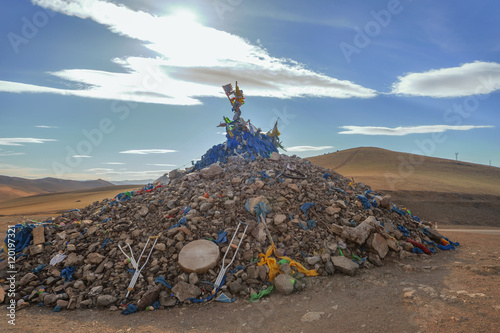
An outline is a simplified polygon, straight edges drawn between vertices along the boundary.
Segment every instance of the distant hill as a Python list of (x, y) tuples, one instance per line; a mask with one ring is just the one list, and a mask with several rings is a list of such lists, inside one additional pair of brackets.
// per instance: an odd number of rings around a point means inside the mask
[(452, 160), (416, 155), (369, 147), (362, 147), (337, 152), (314, 157), (308, 158), (311, 163), (331, 169), (344, 176), (369, 185), (374, 191), (391, 195), (394, 202), (407, 207), (416, 215), (425, 219), (449, 225), (486, 225), (500, 227), (500, 168)]
[(308, 159), (311, 163), (334, 170), (344, 176), (369, 185), (374, 189), (383, 190), (435, 191), (440, 192), (500, 195), (500, 168), (452, 160), (398, 152), (372, 147), (360, 147), (309, 158)]
[(114, 198), (118, 193), (128, 191), (140, 189), (142, 186), (121, 185), (121, 186), (112, 185), (103, 187), (65, 192), (42, 194), (18, 198), (11, 200), (0, 202), (0, 217), (5, 216), (23, 216), (37, 214), (43, 214), (46, 216), (49, 214), (59, 214), (68, 210), (76, 208), (82, 209), (96, 201), (100, 201), (107, 198)]
[(113, 186), (113, 184), (102, 179), (86, 181), (79, 181), (59, 179), (50, 177), (39, 179), (27, 179), (18, 177), (0, 176), (0, 202), (17, 198), (22, 197), (40, 194), (44, 194), (73, 191), (84, 190), (108, 186)]

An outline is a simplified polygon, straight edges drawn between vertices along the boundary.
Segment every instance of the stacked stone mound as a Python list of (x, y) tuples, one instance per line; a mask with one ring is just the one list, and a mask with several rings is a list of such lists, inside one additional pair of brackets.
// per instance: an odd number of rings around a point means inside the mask
[[(125, 249), (130, 244), (137, 259), (149, 236), (161, 235), (127, 302), (137, 304), (140, 311), (158, 299), (162, 306), (172, 306), (193, 297), (200, 299), (209, 295), (221, 267), (221, 258), (214, 267), (199, 273), (183, 271), (178, 263), (180, 251), (192, 242), (205, 239), (216, 240), (220, 231), (227, 231), (230, 242), (239, 220), (248, 223), (249, 227), (234, 262), (228, 271), (227, 281), (219, 293), (223, 292), (229, 297), (248, 297), (267, 288), (270, 282), (266, 265), (257, 265), (258, 254), (265, 253), (270, 245), (263, 223), (258, 223), (256, 216), (249, 213), (244, 207), (249, 198), (253, 203), (264, 202), (270, 210), (266, 220), (278, 252), (325, 276), (337, 272), (353, 275), (360, 269), (383, 264), (383, 258), (412, 256), (413, 245), (405, 241), (409, 238), (418, 242), (439, 237), (433, 230), (430, 239), (422, 231), (425, 224), (391, 210), (390, 198), (374, 196), (379, 208), (365, 208), (358, 195), (363, 195), (370, 188), (361, 183), (353, 184), (341, 175), (314, 165), (301, 158), (274, 153), (270, 158), (257, 157), (253, 163), (235, 156), (229, 157), (226, 164), (214, 164), (202, 170), (188, 173), (178, 172), (168, 185), (112, 205), (110, 200), (96, 202), (82, 210), (69, 212), (57, 217), (52, 225), (36, 228), (35, 234), (43, 230), (44, 244), (34, 244), (26, 248), (16, 262), (19, 281), (17, 299), (23, 298), (26, 304), (42, 304), (53, 307), (57, 305), (70, 309), (85, 307), (118, 307), (125, 296), (133, 274), (132, 264), (127, 262), (118, 245)], [(287, 293), (304, 288), (306, 277), (286, 264), (282, 264), (280, 274), (273, 282), (278, 290)], [(298, 171), (307, 178), (303, 179), (286, 178), (283, 173), (288, 167)], [(60, 273), (69, 266), (76, 267), (71, 281), (65, 281)], [(48, 263), (60, 252), (68, 256), (63, 261), (52, 266)], [(210, 244), (217, 247), (222, 259), (229, 243)], [(171, 289), (155, 281), (160, 275), (174, 288)], [(308, 218), (301, 209), (302, 205), (310, 202), (316, 203), (307, 211)], [(404, 226), (412, 233), (406, 237), (398, 230), (397, 226)], [(184, 216), (186, 223), (173, 228)], [(232, 257), (235, 250), (231, 246), (227, 259)], [(316, 226), (307, 224), (310, 219), (316, 219)], [(352, 258), (367, 258), (355, 264)], [(46, 265), (38, 272), (32, 271), (41, 265)], [(241, 228), (235, 242), (242, 237)], [(228, 273), (239, 266), (244, 269)], [(322, 177), (328, 172), (332, 177)]]

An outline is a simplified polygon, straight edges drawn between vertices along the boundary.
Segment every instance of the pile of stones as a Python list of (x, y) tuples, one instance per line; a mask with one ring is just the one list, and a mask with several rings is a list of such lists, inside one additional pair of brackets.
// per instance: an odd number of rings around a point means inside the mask
[[(268, 158), (258, 157), (252, 162), (237, 156), (230, 156), (225, 164), (215, 163), (201, 170), (175, 170), (170, 172), (167, 185), (120, 200), (103, 200), (80, 210), (73, 210), (33, 229), (33, 241), (19, 255), (16, 262), (17, 277), (16, 298), (18, 306), (39, 305), (69, 309), (100, 307), (117, 309), (122, 305), (135, 304), (140, 311), (154, 304), (164, 307), (206, 298), (215, 292), (214, 283), (221, 269), (224, 254), (228, 251), (225, 261), (226, 266), (236, 251), (235, 259), (227, 271), (225, 283), (213, 296), (223, 293), (229, 298), (249, 297), (273, 286), (280, 292), (289, 293), (303, 289), (311, 278), (293, 266), (280, 260), (280, 275), (270, 280), (268, 265), (259, 263), (262, 256), (273, 242), (277, 249), (273, 253), (277, 258), (285, 256), (301, 264), (316, 275), (324, 276), (338, 274), (355, 275), (358, 270), (383, 265), (384, 259), (414, 256), (412, 242), (441, 241), (442, 236), (430, 227), (430, 223), (421, 221), (394, 205), (390, 197), (372, 192), (367, 184), (355, 183), (339, 174), (312, 164), (302, 158), (274, 153)], [(151, 255), (126, 301), (125, 296), (135, 268), (118, 246), (130, 255), (129, 245), (137, 261), (144, 250), (140, 265), (144, 263), (154, 243)], [(256, 209), (259, 203), (265, 203), (265, 223), (260, 222)], [(240, 227), (233, 243), (229, 244), (240, 221), (249, 224), (245, 233)], [(6, 282), (6, 259), (0, 263), (0, 279)], [(226, 239), (220, 239), (223, 232), (227, 232)], [(310, 204), (307, 210), (302, 209), (306, 203)], [(155, 244), (151, 236), (158, 236)]]

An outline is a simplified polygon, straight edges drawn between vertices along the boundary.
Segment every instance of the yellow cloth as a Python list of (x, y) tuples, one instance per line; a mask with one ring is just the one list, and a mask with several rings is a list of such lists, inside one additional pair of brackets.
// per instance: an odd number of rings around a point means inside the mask
[(304, 274), (308, 276), (316, 276), (320, 274), (315, 270), (308, 270), (301, 264), (288, 257), (284, 256), (278, 256), (275, 252), (276, 248), (273, 242), (264, 255), (262, 252), (258, 256), (260, 259), (258, 266), (266, 265), (267, 264), (270, 270), (269, 273), (269, 280), (273, 282), (274, 278), (280, 273), (279, 264), (278, 266), (276, 258), (271, 257), (272, 253), (273, 254), (280, 259), (284, 259), (288, 261), (290, 266), (296, 267), (299, 272)]

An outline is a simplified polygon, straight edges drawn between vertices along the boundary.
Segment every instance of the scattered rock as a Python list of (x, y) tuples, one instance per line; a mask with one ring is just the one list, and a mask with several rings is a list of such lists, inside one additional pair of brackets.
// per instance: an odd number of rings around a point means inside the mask
[(170, 293), (166, 291), (161, 291), (159, 295), (159, 301), (162, 306), (169, 307), (175, 306), (175, 305), (177, 301), (174, 297), (172, 297)]
[(334, 266), (335, 270), (337, 270), (344, 274), (352, 276), (356, 274), (358, 269), (359, 269), (359, 265), (355, 263), (351, 260), (344, 256), (335, 256), (331, 258), (331, 260)]
[(143, 206), (139, 211), (139, 215), (143, 217), (147, 215), (149, 212), (149, 210), (147, 206)]
[(193, 272), (189, 274), (189, 283), (194, 285), (198, 284), (199, 280), (199, 278), (197, 274)]
[(341, 208), (337, 207), (330, 206), (326, 208), (325, 211), (327, 214), (332, 215), (339, 213), (341, 210)]
[(380, 206), (383, 208), (390, 210), (392, 207), (392, 197), (389, 195), (385, 195), (380, 202)]
[(280, 159), (280, 154), (276, 152), (272, 152), (270, 158), (273, 161), (279, 161)]
[(82, 255), (78, 255), (75, 253), (70, 253), (64, 261), (65, 266), (78, 266), (82, 264), (84, 259)]
[(168, 178), (171, 180), (178, 178), (180, 178), (182, 176), (182, 172), (181, 174), (178, 169), (173, 169), (175, 170), (171, 170), (168, 175)]
[(370, 237), (367, 242), (368, 246), (382, 259), (386, 256), (389, 250), (389, 248), (386, 240), (383, 236), (378, 233), (373, 233)]
[(381, 260), (379, 256), (376, 254), (372, 252), (369, 252), (368, 257), (368, 261), (376, 266), (381, 266), (383, 265)]
[(68, 301), (64, 300), (60, 300), (62, 299), (56, 301), (56, 305), (61, 307), (62, 308), (67, 308), (69, 303)]
[(274, 283), (275, 288), (280, 292), (287, 295), (292, 293), (294, 289), (295, 279), (289, 275), (287, 274), (280, 274), (275, 278)]
[(105, 258), (104, 256), (98, 253), (94, 252), (95, 253), (91, 253), (87, 256), (87, 260), (92, 264), (96, 264), (97, 265), (101, 263)]
[(155, 300), (157, 300), (160, 293), (160, 288), (157, 286), (153, 286), (153, 287), (147, 290), (140, 300), (137, 305), (138, 310), (143, 310), (148, 306), (152, 305)]
[(232, 293), (236, 295), (237, 294), (244, 289), (241, 283), (236, 280), (237, 281), (234, 281), (229, 284), (229, 288), (231, 292)]
[(314, 256), (305, 258), (305, 260), (309, 265), (313, 266), (317, 263), (321, 261), (321, 256), (317, 255), (318, 256)]
[(45, 242), (44, 226), (40, 226), (35, 228), (34, 228), (32, 232), (33, 236), (33, 245), (38, 245), (46, 243)]
[(310, 322), (314, 321), (319, 320), (324, 313), (325, 312), (308, 312), (301, 318), (301, 322)]
[(274, 223), (275, 225), (279, 225), (286, 221), (287, 220), (287, 216), (283, 214), (277, 214), (274, 218)]
[(37, 276), (36, 275), (32, 273), (27, 273), (29, 274), (24, 275), (19, 282), (19, 285), (22, 286), (26, 285), (32, 281), (37, 280)]
[(180, 301), (184, 301), (189, 298), (195, 298), (201, 295), (201, 289), (194, 285), (184, 282), (180, 281), (182, 282), (177, 283), (172, 289), (172, 291), (177, 299)]
[(101, 295), (97, 296), (97, 306), (102, 307), (107, 307), (111, 305), (117, 301), (117, 299), (115, 296), (109, 295)]
[(335, 273), (335, 269), (333, 263), (331, 261), (327, 261), (325, 264), (325, 272), (329, 275), (333, 275)]
[(201, 176), (205, 179), (210, 179), (216, 177), (224, 172), (223, 171), (222, 167), (219, 164), (215, 163), (206, 168), (205, 168), (201, 170)]

